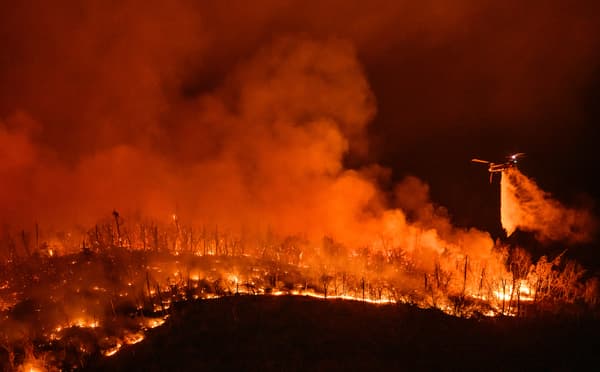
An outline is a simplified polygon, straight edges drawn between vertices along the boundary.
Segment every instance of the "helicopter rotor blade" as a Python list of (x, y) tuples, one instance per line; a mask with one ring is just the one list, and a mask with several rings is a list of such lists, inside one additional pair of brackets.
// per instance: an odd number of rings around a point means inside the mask
[(475, 158), (471, 159), (472, 162), (487, 164), (491, 163), (488, 161)]

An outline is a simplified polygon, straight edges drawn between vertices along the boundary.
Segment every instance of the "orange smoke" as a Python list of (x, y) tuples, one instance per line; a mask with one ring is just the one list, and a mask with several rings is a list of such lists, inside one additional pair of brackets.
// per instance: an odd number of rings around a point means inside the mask
[(515, 167), (502, 172), (501, 183), (501, 223), (508, 236), (518, 229), (535, 233), (537, 238), (542, 241), (553, 240), (564, 240), (575, 243), (589, 242), (593, 237), (596, 223), (589, 210), (570, 208), (563, 205), (548, 193), (540, 189), (534, 181), (524, 175)]
[[(12, 161), (0, 170), (7, 182), (1, 184), (0, 206), (11, 213), (4, 221), (16, 225), (32, 226), (34, 221), (18, 219), (24, 215), (39, 222), (43, 230), (81, 226), (86, 229), (115, 208), (126, 218), (142, 215), (165, 221), (175, 212), (182, 221), (213, 226), (236, 233), (241, 230), (262, 231), (269, 229), (281, 235), (303, 234), (314, 242), (329, 235), (350, 249), (369, 247), (381, 252), (400, 247), (414, 252), (417, 261), (429, 269), (438, 254), (480, 256), (475, 251), (490, 253), (493, 244), (489, 234), (473, 230), (454, 229), (443, 209), (434, 206), (429, 199), (429, 187), (412, 176), (397, 187), (396, 204), (410, 213), (409, 220), (402, 209), (392, 209), (377, 180), (386, 177), (387, 170), (373, 164), (354, 170), (344, 169), (344, 155), (365, 148), (365, 130), (376, 111), (374, 98), (353, 46), (342, 39), (314, 40), (301, 37), (286, 37), (275, 40), (233, 71), (220, 88), (191, 102), (180, 102), (172, 109), (178, 126), (163, 133), (174, 140), (184, 159), (143, 144), (121, 144), (83, 156), (74, 165), (68, 166), (47, 155), (51, 150), (34, 143), (33, 129), (25, 131), (26, 125), (36, 127), (26, 115), (12, 117), (5, 125), (1, 124), (0, 140)], [(18, 200), (14, 195), (28, 195)], [(411, 204), (407, 200), (419, 195)]]
[[(115, 208), (125, 216), (143, 215), (166, 220), (175, 212), (183, 221), (240, 230), (250, 224), (287, 234), (306, 233), (311, 237), (334, 236), (351, 245), (366, 244), (383, 229), (406, 235), (406, 246), (426, 236), (460, 242), (445, 213), (428, 201), (415, 210), (409, 201), (414, 195), (410, 189), (396, 200), (400, 209), (412, 208), (408, 220), (402, 210), (390, 209), (389, 198), (376, 181), (388, 171), (368, 163), (382, 151), (371, 142), (379, 130), (399, 144), (413, 143), (415, 133), (426, 132), (428, 137), (440, 125), (451, 127), (453, 118), (517, 115), (522, 112), (539, 112), (538, 100), (567, 102), (574, 88), (571, 82), (587, 76), (593, 53), (595, 23), (589, 21), (589, 7), (547, 8), (530, 5), (515, 18), (512, 5), (504, 7), (461, 1), (446, 7), (428, 3), (416, 7), (402, 2), (362, 7), (339, 1), (324, 4), (266, 2), (248, 7), (206, 2), (201, 5), (177, 0), (166, 6), (123, 1), (119, 5), (94, 2), (88, 6), (52, 7), (41, 2), (33, 7), (0, 5), (0, 40), (10, 53), (0, 61), (0, 195), (0, 225), (31, 231), (37, 221), (43, 230), (71, 228), (76, 225), (85, 229)], [(375, 93), (394, 98), (387, 117), (393, 124), (368, 128), (376, 114)], [(515, 20), (508, 35), (494, 22), (500, 13)], [(564, 58), (550, 58), (557, 42), (568, 48)], [(383, 76), (390, 81), (377, 92), (372, 89)], [(345, 168), (348, 159), (362, 161), (352, 169)], [(563, 20), (569, 27), (552, 27), (556, 19)], [(540, 75), (539, 61), (550, 73)], [(490, 111), (472, 112), (485, 106)], [(450, 50), (456, 58), (445, 58)]]

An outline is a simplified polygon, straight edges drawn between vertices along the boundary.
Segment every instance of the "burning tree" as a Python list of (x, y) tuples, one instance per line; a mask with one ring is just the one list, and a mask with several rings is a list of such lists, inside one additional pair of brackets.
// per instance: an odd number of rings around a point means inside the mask
[[(596, 309), (598, 296), (597, 279), (585, 281), (584, 272), (579, 265), (560, 256), (551, 261), (544, 257), (534, 263), (524, 249), (495, 246), (492, 255), (455, 255), (452, 244), (439, 251), (429, 250), (426, 239), (418, 246), (402, 246), (398, 241), (380, 244), (376, 241), (359, 249), (352, 249), (330, 237), (324, 237), (318, 245), (299, 235), (279, 236), (268, 230), (262, 234), (235, 235), (223, 229), (198, 228), (178, 221), (177, 225), (117, 218), (113, 214), (113, 221), (107, 220), (86, 231), (80, 247), (74, 248), (65, 234), (52, 255), (13, 255), (14, 259), (5, 263), (0, 280), (0, 297), (5, 315), (1, 328), (10, 332), (4, 333), (0, 355), (6, 365), (15, 366), (45, 358), (48, 363), (68, 368), (85, 366), (89, 359), (116, 353), (120, 348), (143, 339), (145, 330), (163, 323), (177, 303), (230, 295), (285, 294), (309, 295), (327, 299), (341, 298), (376, 303), (406, 302), (423, 307), (434, 307), (455, 315), (468, 317), (477, 313), (515, 315), (521, 314), (523, 305), (558, 309), (560, 304), (586, 303), (589, 309)], [(5, 235), (3, 252), (15, 251), (15, 240)], [(423, 265), (424, 253), (435, 258), (430, 268)], [(41, 234), (39, 246), (43, 247), (52, 236)], [(189, 238), (184, 238), (192, 231), (203, 232)], [(35, 345), (28, 349), (22, 345)]]

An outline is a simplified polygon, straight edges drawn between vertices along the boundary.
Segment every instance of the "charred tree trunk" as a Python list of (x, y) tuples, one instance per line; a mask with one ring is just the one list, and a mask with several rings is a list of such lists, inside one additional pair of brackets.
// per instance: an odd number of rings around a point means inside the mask
[(366, 285), (364, 277), (362, 278), (361, 279), (362, 295), (362, 299), (364, 303), (365, 300), (365, 283)]
[(478, 290), (478, 297), (481, 297), (481, 291), (483, 287), (485, 275), (485, 268), (486, 267), (482, 268), (479, 285)]
[(26, 230), (22, 230), (21, 235), (21, 237), (24, 248), (26, 255), (26, 257), (30, 257), (31, 254), (29, 244), (29, 240), (25, 231)]
[(120, 220), (119, 222), (120, 217), (119, 213), (115, 210), (113, 210), (113, 215), (115, 220), (115, 224), (117, 233), (117, 245), (120, 246), (121, 246), (121, 237), (120, 224)]
[(143, 247), (143, 251), (145, 251), (147, 250), (146, 235), (146, 226), (142, 224), (140, 227), (141, 231), (141, 236)]
[(35, 249), (37, 253), (39, 250), (39, 226), (37, 222), (35, 224)]
[(96, 223), (95, 228), (95, 242), (97, 247), (101, 246), (100, 245), (100, 239), (98, 226)]
[(521, 315), (520, 298), (520, 291), (521, 283), (520, 280), (518, 285), (517, 292), (517, 316), (519, 316)]
[(153, 302), (153, 298), (152, 296), (150, 283), (148, 271), (146, 271), (146, 285), (147, 283), (148, 296), (150, 303), (151, 308), (153, 309), (154, 304)]
[(464, 298), (466, 291), (467, 274), (468, 262), (468, 256), (465, 256), (464, 271), (463, 280), (462, 295)]
[(220, 249), (219, 242), (219, 237), (218, 226), (215, 226), (214, 240), (215, 246), (214, 254), (218, 256), (219, 254)]
[(202, 227), (202, 231), (203, 249), (203, 256), (206, 256), (207, 254), (207, 248), (206, 231), (205, 226)]

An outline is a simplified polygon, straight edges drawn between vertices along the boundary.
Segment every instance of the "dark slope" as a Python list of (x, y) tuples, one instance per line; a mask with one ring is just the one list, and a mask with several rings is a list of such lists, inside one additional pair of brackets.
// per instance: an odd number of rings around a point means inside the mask
[(424, 310), (404, 305), (389, 305), (379, 306), (349, 301), (327, 301), (305, 297), (236, 296), (186, 304), (174, 310), (171, 318), (163, 327), (153, 330), (142, 343), (126, 347), (113, 357), (96, 361), (89, 370), (137, 371), (264, 370), (466, 370), (570, 370), (582, 368), (589, 363), (597, 364), (597, 336), (600, 329), (599, 322), (592, 320), (566, 320), (550, 319), (531, 321), (515, 319), (462, 319), (451, 317), (434, 310)]

